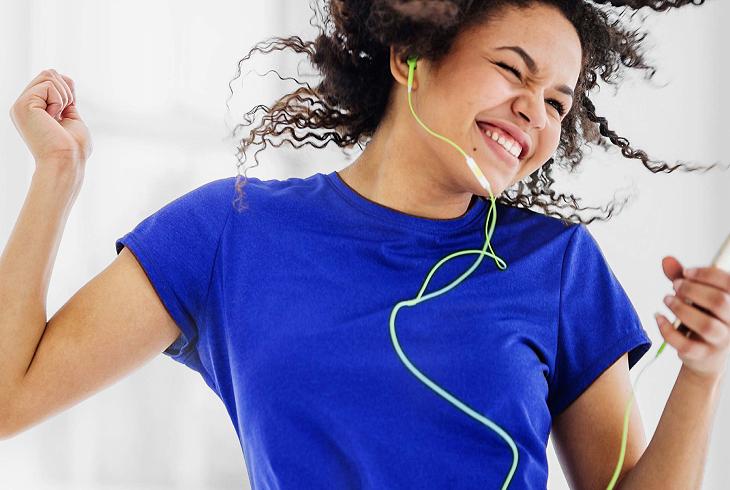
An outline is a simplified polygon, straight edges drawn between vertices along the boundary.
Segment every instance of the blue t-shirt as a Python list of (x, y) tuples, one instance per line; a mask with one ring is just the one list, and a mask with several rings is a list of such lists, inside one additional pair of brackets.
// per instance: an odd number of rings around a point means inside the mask
[[(333, 172), (283, 180), (249, 178), (244, 188), (246, 210), (235, 209), (235, 176), (209, 182), (170, 202), (115, 242), (118, 254), (125, 245), (134, 253), (182, 334), (164, 353), (198, 372), (224, 404), (238, 433), (252, 489), (409, 489), (422, 488), (499, 489), (512, 466), (513, 452), (499, 435), (453, 405), (419, 380), (401, 361), (391, 339), (389, 319), (396, 303), (416, 296), (433, 265), (457, 250), (483, 248), (485, 221), (491, 202), (481, 197), (459, 218), (440, 220), (408, 215), (364, 198)], [(518, 447), (519, 461), (510, 489), (545, 489), (548, 475), (546, 448), (552, 420), (626, 351), (632, 367), (652, 345), (633, 306), (588, 229), (582, 223), (566, 226), (555, 217), (498, 204), (498, 216), (491, 242), (494, 252), (508, 264), (504, 272), (487, 256), (475, 271), (452, 290), (412, 307), (400, 308), (395, 322), (398, 343), (410, 362), (439, 386), (508, 432)], [(423, 295), (448, 285), (472, 265), (479, 255), (469, 254), (453, 258), (438, 269)]]

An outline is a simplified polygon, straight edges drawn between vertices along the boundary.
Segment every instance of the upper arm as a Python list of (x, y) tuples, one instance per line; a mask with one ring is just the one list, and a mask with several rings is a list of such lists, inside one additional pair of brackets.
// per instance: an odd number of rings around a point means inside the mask
[[(552, 434), (554, 446), (562, 468), (571, 487), (579, 490), (605, 489), (613, 474), (619, 458), (623, 428), (625, 410), (631, 396), (632, 388), (629, 376), (628, 357), (626, 353), (600, 375), (586, 391), (553, 420)], [(636, 464), (646, 448), (647, 444), (643, 426), (638, 406), (634, 399), (629, 422), (627, 444), (624, 461), (618, 481)]]
[(109, 266), (86, 284), (48, 321), (32, 360), (11, 404), (5, 435), (18, 433), (65, 409), (69, 408), (122, 378), (166, 349), (180, 335), (180, 330), (157, 295), (145, 272), (129, 249), (125, 247)]

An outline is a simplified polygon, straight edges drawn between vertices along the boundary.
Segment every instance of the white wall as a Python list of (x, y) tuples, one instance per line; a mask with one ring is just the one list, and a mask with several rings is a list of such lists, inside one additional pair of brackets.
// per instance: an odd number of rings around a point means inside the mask
[[(87, 166), (85, 181), (66, 228), (49, 289), (48, 316), (54, 314), (76, 291), (114, 259), (114, 240), (173, 198), (207, 181), (235, 174), (235, 143), (225, 137), (242, 112), (294, 88), (271, 74), (261, 79), (253, 73), (235, 82), (230, 114), (226, 114), (225, 102), (238, 60), (258, 41), (274, 35), (312, 37), (308, 2), (254, 2), (228, 1), (204, 4), (188, 1), (143, 2), (11, 0), (0, 6), (0, 57), (4, 60), (0, 88), (0, 104), (6, 112), (29, 80), (46, 68), (54, 68), (76, 80), (79, 109), (94, 135), (95, 151)], [(195, 373), (161, 355), (146, 366), (79, 405), (0, 445), (0, 488), (69, 489), (126, 489), (249, 488), (239, 444), (223, 405)], [(706, 265), (730, 229), (730, 172), (652, 174), (637, 161), (595, 151), (585, 162), (585, 170), (577, 177), (560, 181), (592, 205), (604, 204), (619, 189), (633, 183), (637, 198), (612, 222), (589, 225), (635, 305), (655, 345), (638, 367), (647, 362), (662, 341), (651, 314), (655, 311), (669, 312), (660, 300), (672, 287), (661, 271), (661, 257), (672, 254), (688, 265)], [(730, 20), (730, 6), (717, 0), (704, 6), (651, 16), (651, 55), (659, 69), (656, 82), (671, 82), (666, 88), (653, 88), (634, 76), (615, 97), (606, 89), (593, 100), (612, 125), (635, 146), (667, 161), (690, 160), (704, 164), (730, 160), (723, 147), (730, 126), (726, 114), (730, 106), (726, 89), (730, 67), (721, 46), (730, 44), (730, 35), (722, 24)], [(0, 246), (4, 246), (28, 188), (34, 163), (8, 117), (0, 114)], [(262, 164), (247, 174), (267, 178), (299, 176), (342, 168), (351, 160), (335, 149), (291, 151), (287, 146), (259, 154)], [(643, 376), (638, 397), (648, 436), (653, 434), (681, 363), (669, 348)], [(730, 407), (725, 386), (714, 430), (704, 489), (717, 489), (730, 478), (723, 456), (730, 452)], [(275, 54), (253, 57), (259, 74), (276, 67), (283, 76), (292, 76), (301, 57)], [(550, 446), (550, 490), (568, 488)]]

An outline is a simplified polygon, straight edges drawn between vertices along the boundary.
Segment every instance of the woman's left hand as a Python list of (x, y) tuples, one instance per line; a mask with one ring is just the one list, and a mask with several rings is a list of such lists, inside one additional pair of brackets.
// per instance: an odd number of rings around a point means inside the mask
[[(715, 267), (696, 268), (696, 275), (687, 275), (687, 271), (674, 257), (665, 257), (662, 263), (665, 274), (673, 283), (675, 295), (670, 295), (672, 301), (665, 303), (678, 319), (693, 331), (690, 339), (675, 329), (668, 318), (662, 315), (657, 315), (660, 332), (668, 344), (675, 348), (679, 357), (687, 368), (700, 377), (715, 380), (719, 379), (725, 371), (730, 351), (730, 273)], [(694, 304), (688, 304), (684, 301), (689, 301)], [(697, 307), (703, 308), (706, 312)]]

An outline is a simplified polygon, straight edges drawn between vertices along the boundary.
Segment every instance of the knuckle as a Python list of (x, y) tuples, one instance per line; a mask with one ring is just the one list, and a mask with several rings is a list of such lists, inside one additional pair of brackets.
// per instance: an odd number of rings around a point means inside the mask
[(701, 327), (700, 335), (705, 338), (715, 343), (720, 343), (722, 340), (722, 332), (720, 322), (716, 320), (712, 320), (702, 324)]
[(719, 296), (718, 304), (718, 308), (722, 310), (730, 311), (730, 293), (721, 293)]
[(701, 322), (696, 329), (698, 334), (705, 339), (711, 340), (712, 341), (716, 340), (717, 333), (712, 322)]
[(713, 319), (709, 327), (712, 331), (712, 335), (714, 339), (717, 343), (722, 343), (728, 335), (728, 330), (727, 326), (721, 321), (717, 319)]
[(670, 302), (672, 303), (667, 306), (676, 314), (685, 313), (688, 305), (683, 297), (676, 295), (675, 296)]
[(717, 294), (713, 294), (710, 300), (711, 306), (714, 310), (719, 310), (726, 306), (727, 299), (725, 294), (718, 292)]
[(714, 338), (716, 333), (713, 322), (710, 320), (706, 321), (699, 321), (696, 326), (693, 326), (693, 329), (701, 336), (706, 339), (710, 339)]

